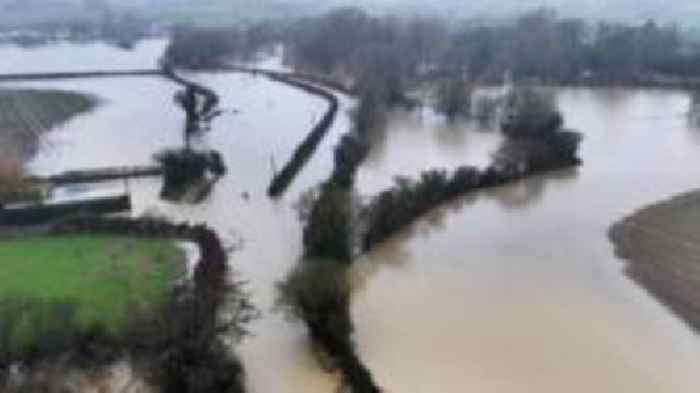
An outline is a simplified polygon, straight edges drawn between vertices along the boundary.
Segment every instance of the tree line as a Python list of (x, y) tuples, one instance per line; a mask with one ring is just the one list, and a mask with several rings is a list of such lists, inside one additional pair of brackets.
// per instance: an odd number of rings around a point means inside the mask
[(354, 393), (377, 393), (381, 391), (373, 379), (372, 375), (356, 353), (352, 338), (353, 324), (350, 314), (350, 301), (352, 290), (349, 275), (349, 269), (355, 257), (358, 206), (353, 191), (356, 172), (370, 149), (372, 132), (383, 124), (383, 110), (381, 105), (377, 105), (377, 90), (371, 89), (363, 92), (358, 106), (352, 114), (352, 129), (343, 136), (334, 151), (334, 166), (330, 177), (320, 185), (316, 193), (308, 202), (308, 214), (303, 231), (304, 254), (297, 267), (278, 286), (279, 291), (278, 306), (293, 319), (303, 321), (313, 342), (320, 348), (328, 368), (341, 370), (342, 385)]
[(394, 87), (421, 78), (445, 75), (469, 75), (472, 80), (499, 80), (507, 70), (515, 79), (536, 78), (547, 81), (564, 83), (594, 78), (599, 81), (633, 83), (649, 74), (668, 74), (680, 76), (697, 76), (700, 72), (700, 45), (687, 39), (676, 25), (661, 26), (651, 19), (640, 26), (609, 22), (592, 23), (576, 18), (560, 18), (555, 11), (546, 8), (534, 10), (507, 22), (470, 20), (459, 22), (427, 17), (402, 18), (373, 16), (357, 8), (343, 8), (315, 17), (307, 18), (293, 24), (285, 40), (288, 62), (296, 67), (354, 77), (359, 84), (374, 78), (389, 77)]
[(242, 26), (207, 28), (187, 26), (186, 25), (176, 26), (172, 29), (170, 43), (164, 55), (164, 59), (169, 63), (175, 66), (187, 68), (210, 68), (220, 66), (229, 61), (245, 62), (254, 59), (261, 51), (274, 47), (275, 43), (279, 41), (282, 33), (276, 25), (269, 23), (260, 23), (252, 26)]
[(177, 28), (165, 56), (175, 65), (195, 68), (220, 66), (231, 62), (251, 60), (262, 51), (281, 45), (285, 64), (299, 72), (331, 79), (362, 97), (371, 94), (378, 103), (388, 106), (417, 104), (411, 93), (422, 90), (431, 92), (435, 108), (450, 117), (471, 114), (481, 103), (472, 101), (472, 92), (478, 85), (516, 81), (536, 80), (544, 83), (696, 86), (700, 81), (700, 44), (691, 40), (676, 25), (661, 25), (652, 20), (639, 25), (610, 22), (595, 23), (575, 18), (560, 18), (555, 11), (545, 8), (537, 9), (506, 21), (472, 20), (450, 20), (434, 17), (408, 17), (376, 16), (354, 7), (334, 9), (322, 15), (227, 28)]

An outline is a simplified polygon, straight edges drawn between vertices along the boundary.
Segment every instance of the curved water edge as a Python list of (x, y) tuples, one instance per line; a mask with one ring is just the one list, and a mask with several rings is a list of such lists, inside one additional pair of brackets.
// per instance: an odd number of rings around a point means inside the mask
[(700, 243), (697, 234), (700, 218), (697, 214), (700, 208), (700, 191), (692, 191), (640, 209), (633, 214), (614, 224), (610, 231), (610, 239), (614, 243), (616, 255), (628, 262), (625, 273), (659, 299), (696, 331), (700, 331), (700, 265), (697, 259)]
[(312, 129), (308, 136), (299, 144), (292, 157), (274, 177), (268, 189), (268, 195), (272, 197), (278, 197), (288, 188), (290, 184), (317, 149), (321, 141), (331, 127), (334, 121), (339, 108), (339, 100), (335, 95), (323, 89), (302, 80), (296, 80), (282, 74), (270, 73), (266, 73), (270, 79), (281, 82), (305, 91), (310, 94), (318, 96), (326, 100), (328, 104), (328, 108), (322, 118)]

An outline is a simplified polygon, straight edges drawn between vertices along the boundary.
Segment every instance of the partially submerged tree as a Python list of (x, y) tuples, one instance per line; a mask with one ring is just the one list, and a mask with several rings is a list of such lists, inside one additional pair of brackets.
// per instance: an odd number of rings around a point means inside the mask
[(310, 326), (312, 335), (324, 335), (323, 330), (329, 330), (341, 337), (348, 337), (352, 332), (352, 324), (349, 318), (349, 301), (351, 293), (351, 286), (347, 271), (343, 265), (331, 260), (311, 259), (302, 261), (288, 276), (285, 281), (278, 284), (279, 296), (277, 304), (287, 317), (293, 320), (305, 321)]
[(692, 100), (691, 98), (689, 113), (688, 112), (690, 123), (695, 127), (700, 126), (700, 91), (695, 91), (692, 95)]
[(506, 99), (506, 110), (502, 123), (502, 129), (508, 138), (504, 142), (499, 150), (495, 153), (493, 167), (498, 172), (513, 172), (518, 176), (532, 171), (550, 169), (579, 164), (580, 160), (577, 156), (578, 148), (582, 138), (582, 134), (572, 131), (562, 129), (563, 123), (563, 118), (557, 109), (554, 95), (550, 91), (533, 86), (521, 86), (515, 88)]
[(203, 198), (217, 180), (226, 173), (226, 167), (220, 154), (216, 150), (202, 151), (197, 151), (186, 149), (170, 149), (162, 151), (156, 154), (154, 159), (160, 163), (164, 171), (164, 182), (160, 197), (170, 200), (181, 200), (189, 191), (194, 192), (193, 202), (197, 202)]
[(514, 136), (532, 136), (554, 132), (564, 123), (561, 115), (557, 109), (554, 96), (552, 92), (543, 88), (530, 85), (522, 85), (514, 88), (507, 96), (502, 121), (502, 129), (507, 135)]
[(355, 354), (352, 338), (353, 326), (350, 314), (350, 305), (351, 285), (346, 267), (333, 260), (310, 259), (301, 261), (297, 268), (290, 273), (285, 281), (278, 284), (279, 295), (277, 305), (290, 319), (304, 322), (312, 339), (327, 360), (326, 366), (331, 369), (341, 369), (343, 384), (352, 393), (377, 393), (381, 391), (375, 384), (370, 373)]
[(304, 228), (303, 237), (305, 256), (309, 258), (326, 258), (347, 263), (351, 262), (352, 251), (351, 238), (352, 234), (351, 199), (349, 190), (329, 182), (322, 186), (320, 194), (311, 211), (308, 223)]
[(175, 27), (171, 39), (164, 56), (166, 60), (179, 67), (192, 68), (215, 68), (231, 62), (245, 62), (253, 60), (261, 52), (265, 51), (278, 43), (282, 36), (280, 24), (262, 21), (251, 25), (231, 27), (202, 27), (180, 26)]
[(436, 104), (437, 110), (445, 115), (448, 119), (453, 120), (459, 116), (470, 117), (472, 110), (472, 86), (465, 77), (447, 79), (441, 82), (438, 87)]
[(492, 96), (484, 94), (480, 95), (476, 95), (473, 99), (472, 105), (473, 107), (472, 114), (481, 126), (490, 126), (498, 119), (498, 115), (501, 109), (502, 103), (502, 98), (498, 96)]

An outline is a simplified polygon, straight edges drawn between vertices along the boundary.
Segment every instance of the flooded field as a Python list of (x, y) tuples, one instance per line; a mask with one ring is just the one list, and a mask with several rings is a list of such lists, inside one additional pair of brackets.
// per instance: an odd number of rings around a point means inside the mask
[[(649, 295), (625, 277), (607, 237), (609, 225), (643, 205), (697, 187), (700, 176), (700, 131), (687, 126), (688, 96), (680, 91), (561, 89), (557, 95), (568, 126), (584, 133), (581, 168), (537, 176), (511, 185), (470, 195), (435, 211), (358, 262), (353, 309), (359, 353), (386, 392), (450, 392), (519, 393), (523, 392), (692, 393), (700, 383), (700, 342), (695, 334)], [(236, 250), (230, 258), (239, 277), (244, 280), (263, 316), (250, 327), (253, 334), (240, 347), (252, 393), (331, 392), (337, 383), (319, 368), (311, 354), (303, 326), (290, 324), (272, 310), (276, 284), (301, 255), (301, 225), (292, 206), (301, 193), (326, 178), (332, 169), (332, 148), (349, 126), (345, 113), (353, 103), (345, 98), (338, 121), (283, 199), (274, 202), (264, 195), (275, 165), (281, 166), (325, 109), (324, 101), (260, 77), (232, 74), (197, 74), (192, 78), (217, 90), (224, 111), (198, 143), (220, 150), (230, 170), (203, 205), (172, 205), (158, 200), (159, 179), (130, 182), (137, 214), (147, 213), (212, 225)], [(64, 89), (95, 94), (102, 102), (96, 110), (71, 121), (49, 135), (31, 168), (43, 174), (85, 166), (134, 165), (149, 163), (152, 152), (181, 142), (182, 116), (171, 100), (178, 87), (161, 78), (121, 78), (111, 79), (16, 83), (11, 86)], [(422, 115), (394, 114), (381, 142), (358, 173), (357, 192), (368, 197), (389, 185), (395, 175), (412, 175), (422, 169), (467, 164), (484, 165), (501, 140), (499, 134), (461, 124), (449, 125), (427, 112)]]

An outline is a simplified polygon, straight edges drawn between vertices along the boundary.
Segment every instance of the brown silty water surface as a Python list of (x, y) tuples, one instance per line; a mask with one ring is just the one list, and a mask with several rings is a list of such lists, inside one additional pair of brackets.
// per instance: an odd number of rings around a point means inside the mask
[[(624, 392), (694, 393), (700, 385), (700, 345), (695, 334), (655, 300), (622, 274), (624, 264), (615, 257), (606, 235), (610, 224), (641, 206), (697, 186), (700, 173), (700, 131), (688, 127), (684, 114), (690, 97), (677, 91), (561, 89), (557, 94), (568, 125), (586, 134), (581, 153), (585, 163), (581, 168), (541, 175), (499, 188), (472, 194), (438, 209), (358, 262), (355, 270), (357, 288), (352, 307), (359, 353), (386, 392)], [(325, 109), (325, 102), (283, 85), (246, 75), (200, 74), (193, 77), (219, 92), (224, 113), (199, 143), (220, 150), (230, 171), (207, 201), (197, 206), (174, 205), (158, 201), (159, 180), (131, 182), (136, 214), (147, 212), (213, 225), (229, 243), (239, 247), (230, 260), (265, 315), (250, 327), (253, 333), (239, 349), (245, 363), (251, 392), (331, 392), (337, 381), (323, 373), (312, 358), (304, 329), (271, 312), (276, 284), (297, 261), (301, 253), (301, 226), (292, 205), (303, 191), (328, 177), (332, 167), (332, 148), (350, 124), (341, 112), (339, 120), (283, 199), (274, 202), (264, 195), (271, 176), (271, 157), (281, 166)], [(32, 165), (38, 172), (51, 172), (83, 166), (136, 165), (148, 162), (153, 151), (179, 143), (182, 117), (171, 101), (177, 87), (162, 79), (122, 78), (84, 81), (63, 81), (17, 84), (86, 91), (104, 99), (94, 112), (74, 119), (50, 135), (47, 146)], [(394, 114), (382, 140), (358, 174), (357, 191), (367, 197), (390, 185), (394, 174), (413, 175), (422, 169), (470, 164), (485, 165), (500, 141), (499, 134), (461, 124), (449, 126), (428, 111), (422, 115)], [(343, 111), (353, 104), (344, 99)]]
[[(356, 271), (362, 286), (355, 296), (353, 310), (360, 353), (380, 384), (389, 391), (496, 392), (695, 392), (700, 381), (700, 346), (694, 333), (622, 274), (624, 264), (615, 257), (606, 234), (611, 223), (641, 206), (697, 186), (700, 173), (698, 166), (699, 131), (688, 127), (685, 115), (690, 100), (684, 93), (646, 90), (560, 89), (558, 99), (568, 125), (586, 134), (581, 154), (585, 164), (579, 169), (555, 172), (464, 197), (427, 215), (409, 230), (371, 252)], [(359, 188), (371, 193), (390, 184), (390, 174), (403, 164), (425, 158), (402, 148), (400, 132), (409, 133), (420, 127), (414, 123), (397, 133), (390, 133), (385, 144), (390, 151), (360, 172)], [(478, 154), (472, 155), (466, 154), (449, 163), (427, 156), (426, 166), (453, 166), (482, 160)], [(430, 125), (423, 130), (424, 146), (441, 137), (443, 131)], [(475, 135), (465, 130), (465, 145)]]

